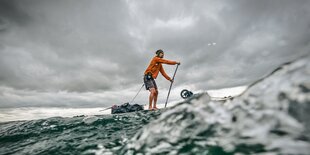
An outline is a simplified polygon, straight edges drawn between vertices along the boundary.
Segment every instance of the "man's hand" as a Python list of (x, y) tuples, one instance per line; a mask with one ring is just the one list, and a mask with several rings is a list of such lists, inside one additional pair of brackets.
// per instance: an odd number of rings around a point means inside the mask
[(171, 80), (169, 80), (172, 84), (174, 82), (172, 78)]
[(175, 64), (179, 65), (182, 63), (178, 62)]

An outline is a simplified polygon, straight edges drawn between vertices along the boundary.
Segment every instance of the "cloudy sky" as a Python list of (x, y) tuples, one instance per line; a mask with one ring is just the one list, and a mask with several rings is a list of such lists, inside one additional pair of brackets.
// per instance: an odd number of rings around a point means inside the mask
[[(92, 0), (88, 1), (76, 0), (0, 0), (0, 108), (13, 107), (87, 107), (106, 106), (123, 103), (131, 100), (142, 85), (142, 75), (152, 57), (157, 49), (164, 49), (166, 59), (181, 61), (172, 92), (171, 100), (180, 99), (179, 92), (184, 88), (194, 91), (217, 89), (247, 85), (270, 72), (280, 64), (297, 58), (308, 53), (310, 48), (310, 0), (302, 0), (207, 0), (192, 1), (182, 0)], [(160, 102), (164, 101), (170, 83), (159, 75), (157, 81), (160, 91)], [(143, 89), (136, 101), (141, 104), (147, 102), (148, 92)], [(171, 77), (176, 66), (164, 65), (166, 71)]]

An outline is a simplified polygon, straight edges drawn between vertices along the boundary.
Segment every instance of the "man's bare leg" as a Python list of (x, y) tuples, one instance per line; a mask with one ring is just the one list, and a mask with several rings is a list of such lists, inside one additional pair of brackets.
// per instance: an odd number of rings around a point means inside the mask
[(149, 102), (149, 110), (150, 110), (154, 109), (152, 107), (152, 102), (155, 98), (156, 94), (156, 92), (155, 88), (150, 88), (149, 91), (150, 91)]
[(158, 109), (156, 105), (157, 104), (158, 90), (156, 88), (156, 92), (154, 98), (154, 104), (153, 109), (157, 110)]

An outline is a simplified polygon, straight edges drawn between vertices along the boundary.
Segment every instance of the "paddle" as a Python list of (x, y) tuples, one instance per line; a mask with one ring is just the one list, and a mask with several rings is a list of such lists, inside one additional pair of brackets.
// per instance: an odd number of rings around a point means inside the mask
[(174, 81), (175, 76), (179, 65), (178, 63), (174, 73), (171, 84), (170, 85), (170, 86), (167, 97), (165, 104), (165, 108), (166, 108), (169, 96), (170, 96), (170, 90), (171, 92), (172, 85)]

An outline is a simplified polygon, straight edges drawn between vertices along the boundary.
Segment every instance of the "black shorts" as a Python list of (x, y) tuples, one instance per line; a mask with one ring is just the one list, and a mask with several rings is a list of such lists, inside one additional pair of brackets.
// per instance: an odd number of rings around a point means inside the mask
[(150, 90), (148, 89), (153, 88), (157, 89), (157, 86), (155, 80), (153, 78), (147, 79), (147, 76), (144, 76), (144, 82), (146, 90)]

